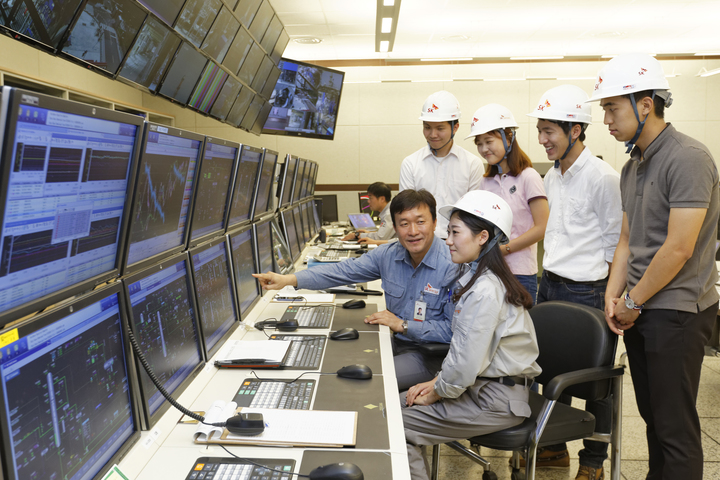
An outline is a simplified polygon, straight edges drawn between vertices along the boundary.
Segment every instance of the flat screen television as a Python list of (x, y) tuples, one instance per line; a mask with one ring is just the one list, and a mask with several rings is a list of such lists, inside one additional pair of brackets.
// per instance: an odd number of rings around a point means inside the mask
[(282, 30), (270, 56), (274, 63), (278, 65), (281, 60), (284, 52), (290, 39), (289, 34), (284, 30)]
[(227, 118), (227, 122), (235, 127), (239, 127), (255, 95), (250, 88), (243, 86), (240, 90), (230, 111)]
[(263, 0), (259, 8), (248, 29), (255, 39), (259, 42), (263, 37), (271, 21), (274, 16), (274, 12), (269, 0)]
[(187, 103), (207, 63), (211, 63), (203, 55), (187, 42), (183, 42), (166, 74), (159, 91), (159, 93), (176, 101), (183, 104)]
[(334, 136), (344, 76), (343, 72), (283, 58), (279, 65), (281, 73), (276, 83), (269, 102), (272, 107), (267, 120), (262, 130), (263, 134), (289, 135), (332, 140)]
[(240, 91), (241, 83), (232, 77), (229, 76), (226, 80), (216, 99), (212, 105), (210, 112), (211, 116), (221, 121), (226, 121), (232, 107)]
[(196, 245), (213, 237), (225, 234), (229, 202), (232, 192), (232, 181), (237, 163), (240, 146), (236, 143), (207, 136), (202, 156), (193, 205), (193, 212), (190, 225), (189, 245)]
[(258, 272), (255, 263), (255, 248), (252, 232), (252, 225), (248, 224), (238, 229), (232, 231), (227, 234), (227, 249), (232, 261), (233, 280), (240, 310), (241, 319), (244, 319), (247, 314), (254, 305), (258, 302), (261, 297), (261, 289), (258, 280), (251, 275)]
[(212, 61), (208, 61), (206, 66), (196, 86), (194, 91), (189, 100), (188, 105), (204, 113), (207, 113), (218, 97), (229, 75)]
[(9, 87), (3, 87), (0, 111), (0, 135), (4, 134), (0, 180), (0, 310), (0, 326), (33, 311), (69, 297), (119, 276), (129, 216), (127, 198), (132, 195), (143, 128), (143, 118)]
[(189, 250), (193, 271), (193, 283), (195, 288), (196, 302), (206, 358), (210, 359), (219, 349), (222, 344), (222, 340), (228, 337), (239, 324), (240, 317), (236, 304), (225, 241), (223, 236)]
[(147, 15), (146, 11), (135, 2), (131, 0), (88, 0), (74, 22), (69, 35), (62, 47), (62, 52), (113, 75), (117, 72), (125, 55), (130, 48)]
[(139, 166), (135, 192), (132, 202), (125, 273), (136, 271), (182, 250), (186, 246), (188, 216), (192, 211), (192, 203), (196, 174), (196, 170), (205, 137), (195, 133), (155, 124), (147, 123)]
[(221, 0), (187, 0), (174, 26), (175, 30), (181, 34), (195, 46), (200, 48), (210, 28), (218, 14), (222, 5)]
[(137, 0), (151, 11), (169, 25), (173, 25), (177, 17), (185, 2), (185, 0)]
[(240, 27), (232, 42), (232, 43), (222, 63), (226, 68), (236, 75), (240, 69), (240, 67), (243, 63), (253, 44), (252, 38), (248, 31), (244, 27)]
[(218, 62), (222, 62), (227, 53), (233, 39), (240, 26), (240, 24), (230, 11), (225, 7), (223, 7), (214, 22), (202, 44), (201, 49), (204, 51)]
[(277, 15), (275, 15), (269, 25), (261, 41), (261, 45), (268, 54), (271, 53), (283, 29), (282, 23)]
[(137, 385), (131, 351), (127, 341), (127, 326), (121, 283), (115, 284), (95, 291), (19, 324), (10, 330), (0, 332), (1, 337), (15, 340), (3, 343), (0, 358), (0, 420), (3, 470), (0, 474), (5, 480), (38, 479), (59, 479), (88, 480), (102, 477), (129, 449), (140, 437), (139, 415), (133, 398), (137, 393)]
[(5, 27), (19, 34), (23, 37), (34, 40), (54, 50), (58, 48), (79, 7), (84, 2), (80, 0), (69, 0), (56, 2), (36, 0), (6, 0), (0, 3), (0, 19)]
[[(130, 326), (149, 366), (167, 392), (177, 397), (200, 370), (204, 362), (203, 352), (196, 318), (197, 310), (192, 289), (189, 260), (186, 251), (137, 273), (124, 277), (123, 284), (128, 305), (127, 312)], [(139, 362), (138, 371), (140, 391), (139, 402), (144, 413), (143, 424), (146, 429), (151, 428), (161, 415), (169, 408), (170, 404), (155, 386)]]
[(239, 0), (235, 7), (234, 12), (240, 20), (245, 27), (249, 27), (253, 21), (262, 2), (262, 0)]

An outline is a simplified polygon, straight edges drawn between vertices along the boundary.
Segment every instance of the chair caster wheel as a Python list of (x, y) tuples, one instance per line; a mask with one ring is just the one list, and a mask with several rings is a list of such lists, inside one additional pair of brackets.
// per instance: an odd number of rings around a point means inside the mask
[(525, 480), (525, 476), (524, 473), (517, 471), (513, 471), (511, 474), (511, 480)]
[(482, 475), (482, 480), (498, 480), (498, 477), (496, 473), (491, 471), (485, 471)]

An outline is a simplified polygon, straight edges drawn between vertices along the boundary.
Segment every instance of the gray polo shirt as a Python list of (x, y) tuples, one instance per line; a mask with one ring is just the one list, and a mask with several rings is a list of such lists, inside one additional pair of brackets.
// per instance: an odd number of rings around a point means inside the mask
[(701, 143), (679, 132), (670, 123), (648, 147), (642, 160), (638, 147), (631, 152), (631, 158), (623, 168), (621, 176), (621, 191), (623, 211), (627, 213), (629, 224), (628, 290), (632, 289), (642, 277), (654, 256), (666, 240), (670, 208), (704, 208), (708, 210), (702, 225), (692, 256), (670, 282), (645, 303), (645, 309), (665, 309), (692, 312), (703, 311), (719, 300), (715, 284), (718, 275), (715, 260), (715, 246), (720, 209), (718, 187), (719, 176), (714, 160), (706, 147)]

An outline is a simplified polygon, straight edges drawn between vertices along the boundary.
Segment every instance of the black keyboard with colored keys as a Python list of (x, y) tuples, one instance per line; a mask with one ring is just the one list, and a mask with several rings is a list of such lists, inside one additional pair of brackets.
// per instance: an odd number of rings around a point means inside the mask
[(239, 407), (268, 408), (309, 410), (315, 385), (315, 380), (298, 380), (291, 383), (275, 380), (245, 379), (233, 400)]

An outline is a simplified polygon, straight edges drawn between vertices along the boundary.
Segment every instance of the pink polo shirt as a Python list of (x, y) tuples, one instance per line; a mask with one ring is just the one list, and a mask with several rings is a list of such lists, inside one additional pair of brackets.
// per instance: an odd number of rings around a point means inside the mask
[[(513, 214), (513, 222), (510, 239), (514, 239), (526, 232), (534, 225), (529, 203), (532, 200), (539, 198), (547, 198), (541, 176), (535, 169), (530, 167), (525, 169), (516, 177), (507, 174), (497, 175), (493, 177), (483, 177), (480, 189), (492, 192), (502, 197), (511, 207)], [(537, 243), (529, 247), (507, 255), (505, 259), (513, 274), (518, 275), (528, 275), (537, 274), (538, 270), (537, 255)]]

